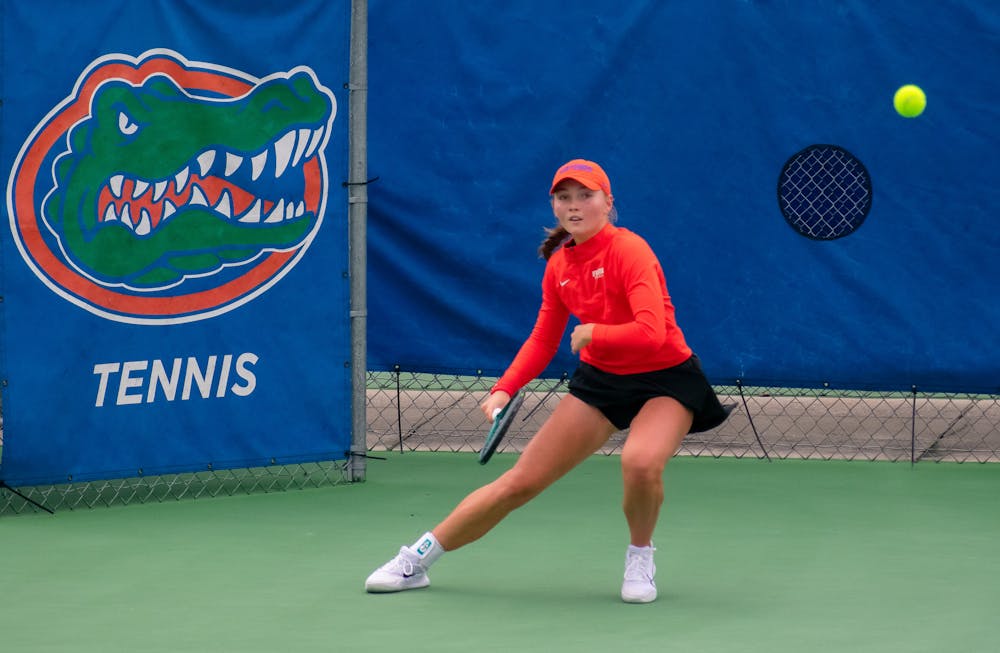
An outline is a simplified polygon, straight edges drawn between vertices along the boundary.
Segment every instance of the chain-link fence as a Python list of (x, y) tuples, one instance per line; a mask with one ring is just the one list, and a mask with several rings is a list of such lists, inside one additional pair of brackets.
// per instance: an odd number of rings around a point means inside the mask
[[(898, 393), (736, 386), (715, 386), (722, 400), (737, 406), (728, 421), (713, 431), (688, 435), (678, 455), (692, 456), (910, 461), (1000, 462), (1000, 395)], [(395, 371), (367, 373), (367, 450), (477, 452), (484, 442), (486, 426), (477, 407), (497, 379), (492, 377)], [(149, 476), (23, 488), (0, 490), (0, 514), (30, 512), (42, 509), (59, 510), (317, 487), (349, 482), (348, 462), (342, 461), (323, 462)], [(525, 402), (499, 451), (520, 452), (567, 390), (565, 378), (537, 380), (525, 389)], [(615, 433), (600, 453), (608, 456), (619, 452), (627, 433)]]
[(347, 463), (343, 461), (327, 461), (323, 462), (221, 470), (208, 469), (199, 472), (170, 474), (18, 488), (0, 488), (0, 515), (43, 511), (55, 511), (220, 496), (271, 492), (327, 486), (347, 482)]
[[(897, 393), (743, 386), (715, 386), (722, 401), (738, 405), (728, 421), (713, 431), (688, 435), (678, 455), (696, 456), (911, 461), (1000, 462), (1000, 395)], [(395, 372), (368, 373), (367, 408), (369, 450), (478, 451), (484, 441), (485, 423), (477, 407), (496, 379), (491, 377)], [(525, 402), (499, 451), (521, 451), (567, 389), (566, 379), (538, 380), (526, 388)], [(600, 452), (609, 455), (619, 452), (626, 434), (622, 432), (614, 436)]]

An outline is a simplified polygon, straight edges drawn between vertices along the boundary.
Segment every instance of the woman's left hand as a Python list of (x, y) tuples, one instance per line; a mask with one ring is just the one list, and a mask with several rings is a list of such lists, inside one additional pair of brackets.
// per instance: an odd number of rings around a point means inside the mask
[(571, 335), (571, 349), (574, 354), (577, 354), (592, 341), (594, 325), (594, 323), (576, 325)]

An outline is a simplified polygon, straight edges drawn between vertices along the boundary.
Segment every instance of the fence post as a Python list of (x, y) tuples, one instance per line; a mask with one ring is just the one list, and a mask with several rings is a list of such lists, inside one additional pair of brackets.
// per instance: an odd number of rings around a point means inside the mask
[(367, 328), (366, 233), (367, 207), (367, 45), (368, 36), (367, 15), (367, 0), (351, 0), (350, 68), (348, 85), (349, 93), (349, 172), (347, 185), (348, 193), (349, 251), (352, 393), (352, 437), (348, 472), (350, 482), (363, 481), (366, 473), (367, 429), (366, 410), (367, 364), (366, 332)]
[(912, 400), (911, 419), (911, 466), (915, 465), (916, 459), (916, 446), (915, 442), (916, 420), (917, 411), (916, 410), (917, 386), (912, 384), (911, 389)]

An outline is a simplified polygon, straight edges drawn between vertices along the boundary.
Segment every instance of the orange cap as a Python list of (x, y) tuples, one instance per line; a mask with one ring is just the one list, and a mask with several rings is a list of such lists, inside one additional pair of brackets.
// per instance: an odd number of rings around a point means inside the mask
[(582, 159), (574, 159), (561, 166), (555, 174), (550, 191), (550, 195), (554, 192), (557, 185), (565, 179), (573, 179), (593, 190), (601, 190), (610, 196), (611, 192), (609, 177), (597, 163)]

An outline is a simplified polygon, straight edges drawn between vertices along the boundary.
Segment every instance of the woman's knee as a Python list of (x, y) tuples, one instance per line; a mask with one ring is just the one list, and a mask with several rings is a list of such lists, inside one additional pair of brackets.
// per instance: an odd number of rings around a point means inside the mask
[(499, 495), (499, 500), (510, 509), (514, 509), (523, 505), (541, 493), (547, 485), (543, 480), (535, 476), (522, 473), (515, 468), (505, 473), (495, 482)]
[(665, 465), (659, 461), (638, 452), (629, 455), (629, 452), (623, 452), (621, 462), (623, 478), (626, 485), (649, 486), (658, 486), (662, 484), (662, 477)]

